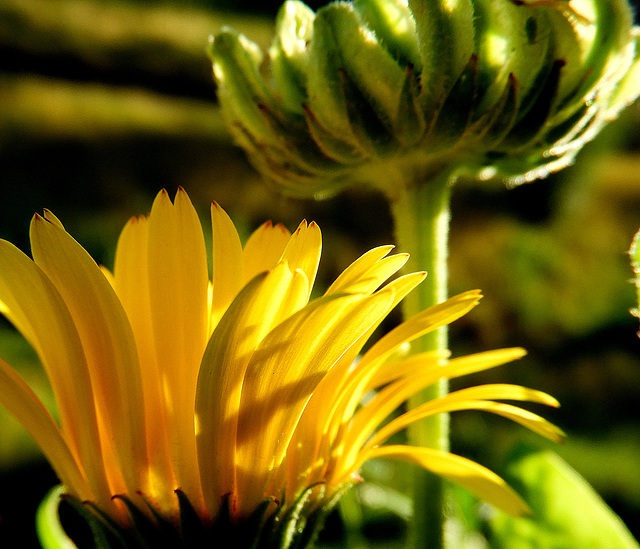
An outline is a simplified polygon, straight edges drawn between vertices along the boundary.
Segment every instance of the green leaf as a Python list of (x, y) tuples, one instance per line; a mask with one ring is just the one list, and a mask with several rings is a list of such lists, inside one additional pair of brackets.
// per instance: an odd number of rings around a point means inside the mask
[(506, 479), (523, 497), (533, 511), (533, 516), (522, 518), (513, 518), (499, 512), (491, 521), (492, 539), (491, 548), (496, 549), (529, 549), (533, 547), (540, 549), (634, 549), (640, 548), (621, 520), (602, 500), (588, 483), (554, 452), (520, 448), (507, 467)]

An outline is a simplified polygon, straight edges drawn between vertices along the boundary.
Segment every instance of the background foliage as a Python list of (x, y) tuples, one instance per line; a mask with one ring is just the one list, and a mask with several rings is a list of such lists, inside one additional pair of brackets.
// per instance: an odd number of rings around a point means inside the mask
[[(319, 284), (325, 284), (361, 253), (375, 245), (392, 242), (391, 221), (383, 198), (360, 189), (320, 203), (283, 198), (260, 180), (228, 138), (217, 109), (210, 64), (204, 52), (209, 35), (228, 23), (265, 47), (271, 39), (271, 21), (279, 1), (215, 0), (2, 0), (0, 10), (0, 235), (28, 251), (28, 222), (33, 213), (49, 207), (97, 260), (111, 266), (118, 231), (131, 215), (147, 211), (158, 189), (185, 186), (206, 223), (208, 202), (215, 198), (247, 232), (268, 218), (294, 228), (303, 217), (316, 220), (323, 230), (325, 244)], [(626, 250), (640, 223), (640, 107), (634, 106), (583, 152), (577, 165), (546, 180), (511, 190), (470, 181), (459, 181), (454, 192), (451, 258), (451, 293), (478, 287), (486, 294), (482, 305), (452, 328), (452, 347), (457, 354), (519, 344), (531, 353), (524, 361), (463, 383), (502, 380), (538, 388), (557, 396), (564, 406), (557, 412), (544, 413), (570, 434), (565, 446), (553, 449), (585, 477), (638, 537), (640, 533), (640, 410), (637, 405), (640, 385), (640, 345), (637, 322), (628, 312), (635, 302)], [(21, 547), (36, 547), (32, 524), (36, 504), (56, 479), (34, 446), (13, 419), (0, 410), (0, 546), (22, 537)], [(343, 504), (343, 519), (332, 518), (323, 539), (326, 544), (399, 546), (410, 509), (402, 493), (403, 470), (376, 462), (367, 469), (374, 481), (349, 495), (365, 503), (365, 508)], [(523, 439), (542, 448), (544, 443), (501, 421), (471, 413), (458, 415), (453, 422), (453, 449), (499, 471), (506, 456)], [(44, 397), (51, 399), (33, 353), (5, 322), (0, 325), (0, 355), (16, 366)], [(477, 513), (467, 513), (467, 522), (458, 524), (461, 547), (484, 547), (485, 539), (465, 532), (476, 525)], [(477, 510), (477, 503), (460, 495), (455, 505)]]

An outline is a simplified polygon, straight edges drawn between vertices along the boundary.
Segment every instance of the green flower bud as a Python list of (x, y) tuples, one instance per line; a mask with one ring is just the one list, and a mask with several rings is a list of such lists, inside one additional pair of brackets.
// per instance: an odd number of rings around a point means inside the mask
[(237, 142), (243, 147), (258, 170), (291, 194), (323, 196), (353, 182), (368, 182), (392, 194), (400, 172), (469, 174), (484, 179), (497, 176), (512, 185), (543, 177), (570, 164), (581, 147), (640, 93), (640, 68), (637, 47), (640, 30), (634, 26), (627, 0), (358, 0), (331, 3), (315, 13), (299, 0), (289, 0), (282, 6), (277, 19), (276, 36), (269, 52), (268, 75), (263, 76), (263, 57), (257, 45), (227, 29), (214, 39), (210, 48), (222, 111)]

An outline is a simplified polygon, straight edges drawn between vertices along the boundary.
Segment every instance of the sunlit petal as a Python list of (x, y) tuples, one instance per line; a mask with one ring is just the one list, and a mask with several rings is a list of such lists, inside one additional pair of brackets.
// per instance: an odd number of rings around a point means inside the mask
[[(460, 399), (453, 393), (453, 397), (446, 396), (417, 407), (393, 420), (383, 427), (367, 442), (367, 446), (376, 446), (383, 443), (391, 436), (414, 422), (436, 414), (465, 410), (483, 410), (500, 415), (520, 424), (539, 434), (556, 442), (562, 442), (564, 432), (536, 414), (512, 405), (484, 400)], [(543, 393), (533, 394), (528, 398), (521, 392), (514, 390), (509, 397), (503, 396), (498, 391), (494, 398), (506, 398), (539, 402), (543, 400), (540, 395), (548, 396)], [(508, 394), (504, 390), (503, 395)]]
[[(333, 393), (336, 399), (336, 404), (331, 413), (335, 431), (335, 422), (352, 416), (358, 404), (367, 390), (371, 379), (383, 364), (385, 358), (391, 351), (387, 351), (381, 355), (374, 352), (368, 352), (353, 366), (357, 354), (346, 355), (340, 362), (335, 369), (335, 373), (331, 372), (333, 378), (326, 383), (333, 385)], [(394, 298), (389, 307), (389, 312), (411, 291), (424, 280), (426, 273), (413, 273), (401, 277), (391, 282), (384, 289), (394, 291)], [(361, 338), (365, 339), (351, 349), (359, 351), (380, 323), (376, 323)], [(398, 270), (403, 264), (395, 264)], [(329, 433), (333, 430), (328, 428)]]
[(240, 239), (233, 223), (227, 214), (216, 202), (212, 202), (211, 207), (212, 235), (212, 293), (211, 316), (211, 330), (215, 327), (234, 297), (238, 294), (245, 279), (243, 261), (243, 254)]
[(108, 469), (110, 483), (118, 483), (120, 475), (129, 490), (134, 492), (143, 488), (146, 481), (146, 453), (143, 405), (140, 378), (140, 372), (135, 342), (124, 310), (113, 289), (97, 265), (82, 247), (55, 221), (35, 216), (31, 226), (31, 238), (34, 261), (49, 277), (66, 303), (81, 340), (88, 366), (97, 406), (99, 423), (105, 434), (101, 439), (109, 466), (109, 454), (113, 453), (120, 470)]
[[(148, 218), (141, 216), (130, 220), (125, 226), (118, 241), (114, 269), (113, 284), (130, 321), (136, 342), (141, 370), (141, 376), (145, 409), (145, 417), (150, 473), (150, 484), (154, 484), (153, 478), (162, 478), (167, 485), (176, 485), (170, 456), (168, 424), (162, 381), (156, 356), (150, 300), (148, 268)], [(158, 497), (161, 492), (150, 487), (150, 491)], [(157, 502), (161, 507), (167, 502)]]
[(42, 449), (46, 457), (62, 481), (75, 496), (84, 499), (93, 499), (99, 496), (93, 493), (56, 423), (37, 397), (25, 382), (4, 360), (0, 359), (0, 402), (8, 411), (16, 416)]
[[(252, 472), (269, 471), (282, 463), (285, 450), (293, 433), (300, 414), (313, 391), (327, 371), (344, 352), (386, 312), (393, 297), (392, 290), (368, 296), (359, 295), (339, 297), (327, 296), (311, 304), (273, 330), (256, 351), (247, 372), (244, 385), (240, 412), (239, 433), (243, 437), (239, 442), (239, 467)], [(244, 486), (239, 483), (239, 488), (248, 493), (247, 499), (255, 506), (263, 497), (250, 475), (245, 474)], [(292, 344), (297, 338), (304, 338), (305, 346)]]
[(506, 384), (491, 384), (487, 385), (481, 385), (458, 390), (449, 394), (448, 397), (451, 400), (504, 400), (527, 401), (542, 404), (553, 407), (559, 407), (559, 402), (553, 397), (544, 392), (516, 385)]
[(458, 295), (441, 304), (431, 307), (409, 319), (384, 336), (372, 346), (368, 353), (370, 359), (389, 354), (402, 345), (438, 328), (454, 321), (462, 316), (478, 304), (482, 294), (478, 291), (470, 291)]
[[(281, 262), (273, 270), (254, 277), (232, 303), (214, 331), (204, 354), (199, 374), (195, 408), (198, 433), (197, 442), (200, 461), (209, 464), (201, 472), (203, 492), (209, 495), (205, 503), (209, 509), (217, 510), (222, 495), (236, 492), (235, 465), (236, 441), (243, 385), (248, 364), (263, 338), (282, 320), (280, 312), (290, 293), (300, 286), (299, 279), (307, 280), (304, 274), (291, 272), (286, 263)], [(302, 299), (306, 299), (306, 286), (304, 286)]]
[(329, 294), (345, 291), (349, 288), (353, 288), (355, 284), (360, 284), (360, 281), (368, 279), (367, 273), (374, 269), (376, 264), (386, 256), (395, 247), (390, 245), (375, 247), (358, 258), (341, 273), (331, 285), (326, 293)]
[(389, 384), (394, 381), (414, 375), (419, 372), (430, 379), (433, 378), (437, 379), (433, 372), (427, 372), (431, 369), (447, 367), (451, 353), (449, 350), (436, 350), (411, 355), (403, 357), (399, 357), (394, 360), (393, 355), (390, 360), (385, 361), (376, 368), (367, 385), (365, 390), (372, 390)]
[(343, 292), (371, 292), (378, 288), (381, 284), (400, 269), (408, 260), (408, 254), (397, 254), (385, 257), (380, 257), (382, 252), (389, 253), (391, 246), (383, 246), (372, 250), (362, 256), (346, 269), (327, 291), (326, 295)]
[(164, 396), (171, 450), (178, 486), (192, 495), (194, 505), (199, 505), (199, 475), (197, 469), (195, 436), (193, 430), (193, 405), (195, 398), (197, 376), (201, 360), (208, 339), (208, 275), (205, 243), (201, 225), (196, 212), (186, 193), (179, 189), (173, 205), (165, 191), (159, 193), (153, 205), (149, 219), (148, 236), (148, 266), (150, 310), (157, 363)]
[(87, 364), (79, 337), (70, 314), (60, 295), (46, 276), (29, 258), (10, 243), (0, 240), (0, 303), (3, 313), (29, 341), (38, 354), (45, 368), (58, 404), (62, 428), (66, 434), (72, 451), (85, 466), (87, 476), (96, 497), (102, 502), (109, 502), (110, 494), (100, 446), (100, 440), (92, 387)]
[(309, 282), (309, 292), (313, 285), (317, 272), (322, 247), (320, 227), (314, 222), (308, 224), (304, 220), (291, 236), (282, 254), (282, 259), (288, 262), (292, 270), (300, 269), (306, 276)]
[(525, 350), (518, 347), (487, 351), (450, 359), (445, 365), (447, 378), (452, 379), (490, 369), (521, 358), (527, 354)]
[(391, 458), (409, 461), (418, 465), (433, 473), (443, 477), (464, 487), (482, 499), (508, 513), (515, 516), (520, 516), (531, 513), (530, 509), (514, 491), (498, 476), (487, 469), (470, 460), (435, 449), (393, 445), (375, 448), (365, 455), (365, 459), (382, 458)]
[(266, 271), (274, 267), (281, 257), (283, 252), (289, 241), (291, 235), (287, 229), (281, 224), (274, 225), (270, 222), (266, 222), (253, 232), (245, 244), (243, 250), (244, 272), (244, 281), (245, 283), (261, 272)]
[(525, 354), (524, 350), (517, 348), (494, 351), (447, 361), (443, 361), (441, 354), (427, 353), (410, 356), (404, 359), (385, 364), (385, 369), (392, 369), (399, 373), (405, 370), (406, 374), (378, 392), (368, 405), (360, 409), (353, 420), (352, 431), (358, 435), (359, 443), (367, 438), (367, 433), (371, 433), (380, 423), (413, 394), (431, 385), (441, 378), (453, 379), (457, 376), (494, 367), (521, 358)]
[[(367, 361), (367, 355), (354, 366), (355, 359), (364, 344), (379, 325), (377, 321), (340, 359), (328, 373), (314, 392), (300, 420), (298, 432), (301, 439), (306, 439), (305, 447), (309, 447), (308, 442), (312, 432), (324, 433), (334, 437), (337, 427), (335, 423), (345, 416), (351, 416), (366, 390), (367, 380), (374, 375), (381, 361)], [(414, 273), (399, 278), (388, 284), (386, 288), (394, 291), (394, 300), (390, 303), (389, 310), (393, 309), (402, 299), (424, 279), (425, 273)], [(378, 282), (369, 288), (369, 292), (379, 286)], [(395, 265), (396, 270), (402, 266), (402, 262)], [(364, 273), (368, 281), (372, 278)]]

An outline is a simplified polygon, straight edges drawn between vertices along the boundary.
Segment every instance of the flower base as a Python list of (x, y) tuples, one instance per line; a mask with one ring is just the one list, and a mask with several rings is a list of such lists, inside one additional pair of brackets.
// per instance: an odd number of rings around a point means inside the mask
[(128, 497), (114, 496), (123, 502), (127, 509), (131, 523), (127, 526), (120, 525), (90, 502), (83, 502), (72, 496), (65, 494), (62, 486), (57, 486), (50, 491), (40, 505), (36, 521), (37, 534), (44, 549), (146, 549), (159, 547), (197, 549), (233, 547), (237, 549), (303, 549), (312, 545), (321, 529), (328, 514), (338, 500), (337, 496), (320, 506), (309, 496), (318, 494), (318, 486), (313, 486), (300, 495), (293, 505), (276, 504), (272, 499), (266, 499), (247, 519), (237, 520), (231, 517), (227, 499), (216, 519), (210, 524), (204, 524), (180, 489), (175, 492), (180, 504), (180, 515), (178, 524), (161, 517), (151, 505), (144, 511), (135, 506)]

